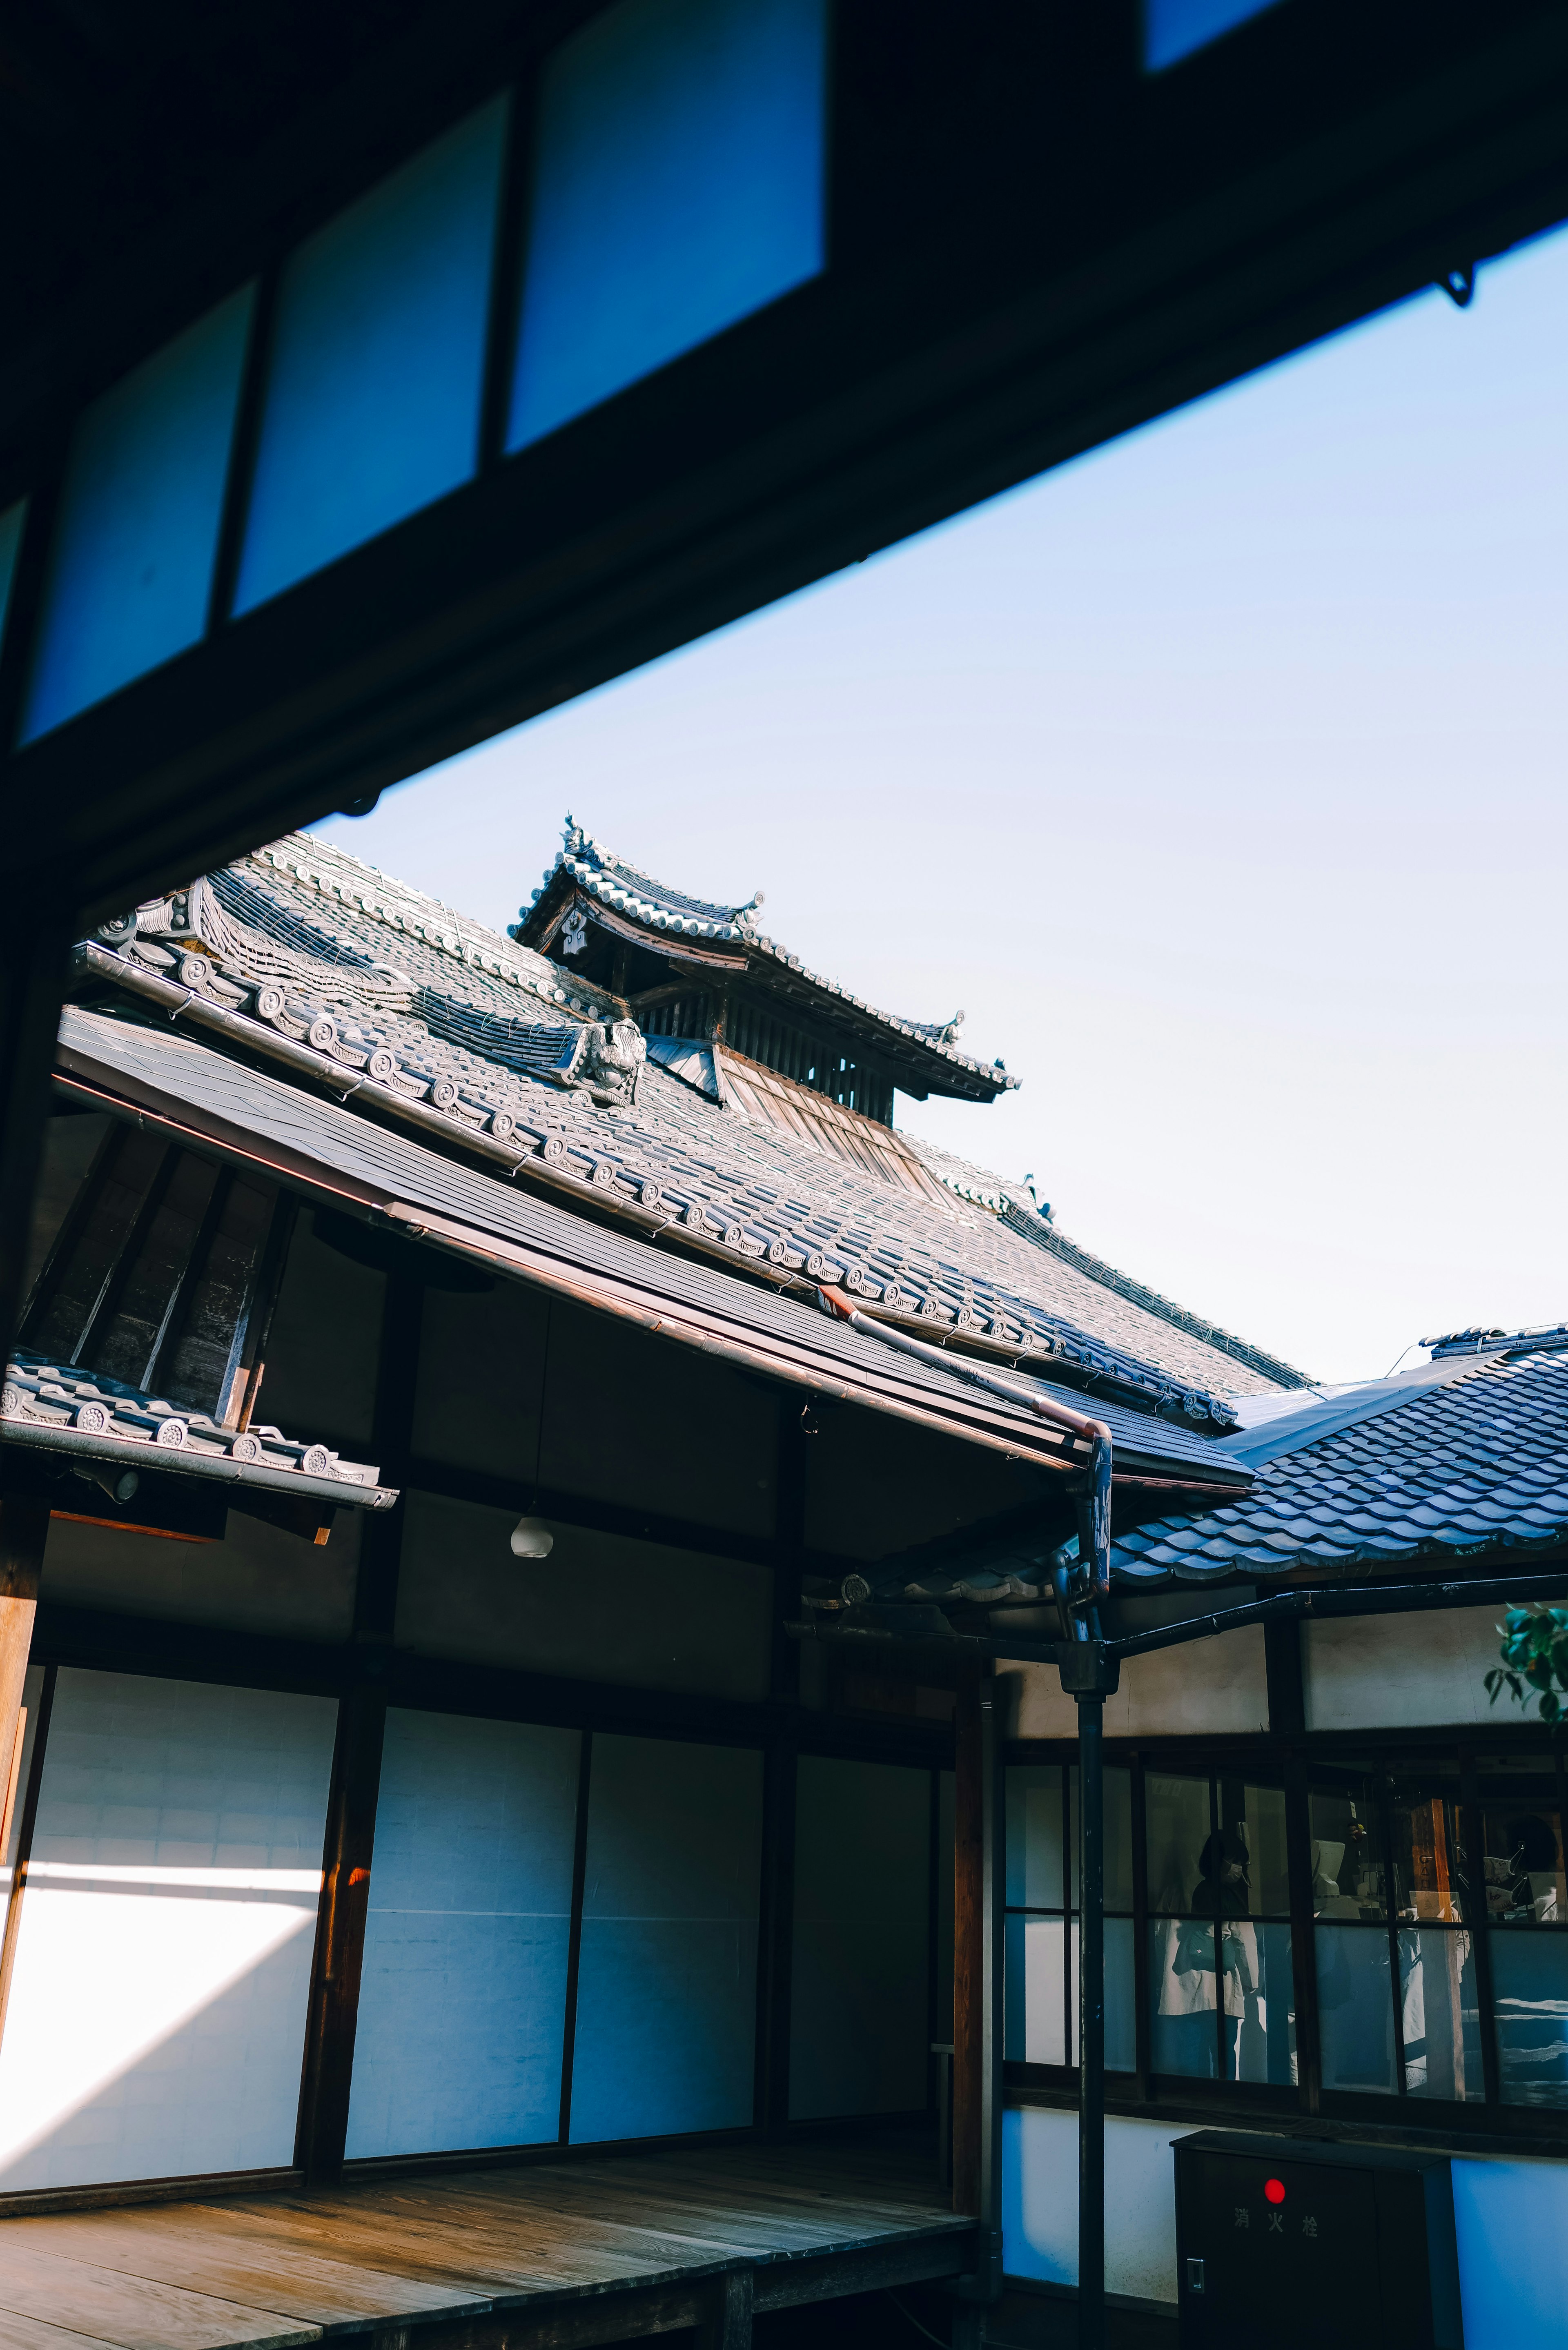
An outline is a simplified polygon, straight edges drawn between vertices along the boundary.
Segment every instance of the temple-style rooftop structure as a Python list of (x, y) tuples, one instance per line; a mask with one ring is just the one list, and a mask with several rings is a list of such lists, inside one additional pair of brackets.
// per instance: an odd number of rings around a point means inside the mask
[(511, 932), (514, 939), (617, 996), (650, 1036), (686, 1040), (759, 1066), (883, 1125), (891, 1126), (894, 1087), (919, 1100), (935, 1095), (986, 1102), (1020, 1083), (999, 1061), (987, 1064), (958, 1049), (962, 1011), (945, 1021), (910, 1021), (882, 1011), (809, 968), (759, 928), (760, 890), (746, 903), (724, 905), (690, 897), (619, 859), (567, 816), (561, 850)]

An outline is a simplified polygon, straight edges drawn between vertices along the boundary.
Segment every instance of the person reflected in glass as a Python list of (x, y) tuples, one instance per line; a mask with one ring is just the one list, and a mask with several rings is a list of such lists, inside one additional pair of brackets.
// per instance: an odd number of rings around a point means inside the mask
[[(1226, 2077), (1237, 2077), (1240, 2039), (1250, 2004), (1256, 2022), (1260, 1981), (1256, 1932), (1248, 1917), (1250, 1903), (1249, 1856), (1243, 1835), (1233, 1830), (1209, 1835), (1199, 1855), (1199, 1877), (1188, 1899), (1188, 1917), (1178, 1929), (1161, 2002), (1168, 2045), (1186, 2060), (1171, 2067), (1192, 2075), (1213, 2076), (1217, 2069), (1215, 2012), (1220, 1999), (1219, 1978), (1222, 1977)], [(1217, 1977), (1215, 1937), (1220, 1935), (1220, 1964)]]

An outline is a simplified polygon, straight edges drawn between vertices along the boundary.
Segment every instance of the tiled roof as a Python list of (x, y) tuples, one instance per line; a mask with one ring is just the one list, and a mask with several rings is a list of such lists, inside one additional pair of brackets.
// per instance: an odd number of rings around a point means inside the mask
[(1234, 1420), (1229, 1398), (1285, 1384), (1149, 1308), (950, 1188), (908, 1192), (709, 1097), (700, 1070), (662, 1066), (597, 990), (562, 990), (554, 965), (308, 837), (299, 836), (244, 859), (82, 950), (82, 982), (149, 996), (185, 1024), (474, 1155), (503, 1176), (528, 1162), (540, 1179), (649, 1229), (654, 1219), (788, 1278), (833, 1280), (885, 1315), (911, 1321), (931, 1337), (961, 1330), (1012, 1356), (1212, 1430)]
[(567, 816), (563, 847), (509, 935), (516, 941), (525, 938), (530, 915), (562, 873), (584, 891), (641, 925), (670, 934), (743, 947), (748, 953), (794, 973), (816, 990), (836, 998), (867, 1022), (939, 1056), (951, 1066), (986, 1081), (999, 1092), (1017, 1088), (1021, 1082), (998, 1062), (986, 1063), (960, 1051), (954, 1040), (962, 1013), (945, 1022), (914, 1022), (881, 1010), (815, 971), (756, 927), (755, 910), (763, 899), (761, 890), (746, 904), (725, 906), (698, 899), (677, 890), (619, 859)]
[(1015, 1181), (988, 1172), (911, 1134), (907, 1143), (944, 1185), (959, 1195), (1003, 1216), (1012, 1230), (1086, 1274), (1091, 1280), (1199, 1339), (1269, 1380), (1293, 1389), (1309, 1385), (1305, 1373), (1173, 1302), (1081, 1247), (1036, 1205), (1027, 1178)]
[(256, 1425), (244, 1431), (221, 1427), (206, 1413), (190, 1410), (113, 1378), (17, 1349), (6, 1365), (0, 1394), (0, 1440), (38, 1444), (84, 1459), (136, 1461), (139, 1452), (149, 1456), (138, 1465), (200, 1473), (223, 1469), (244, 1481), (318, 1495), (331, 1488), (335, 1499), (386, 1503), (394, 1497), (379, 1490), (377, 1467), (347, 1461), (323, 1444), (288, 1438), (274, 1425)]
[(1293, 1447), (1287, 1419), (1257, 1431), (1267, 1442), (1231, 1438), (1215, 1449), (1253, 1467), (1256, 1483), (1244, 1499), (1203, 1514), (1165, 1518), (1118, 1536), (1112, 1552), (1113, 1572), (1130, 1582), (1175, 1577), (1200, 1581), (1235, 1574), (1262, 1579), (1310, 1568), (1334, 1571), (1568, 1541), (1568, 1352), (1526, 1345), (1521, 1348), (1449, 1366), (1450, 1377), (1417, 1376), (1402, 1398), (1379, 1381), (1360, 1403), (1353, 1390), (1303, 1414)]

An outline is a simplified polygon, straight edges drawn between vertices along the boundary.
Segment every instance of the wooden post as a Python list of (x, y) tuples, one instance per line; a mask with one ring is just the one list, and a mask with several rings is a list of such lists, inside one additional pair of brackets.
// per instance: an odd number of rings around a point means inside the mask
[(48, 1500), (9, 1494), (0, 1498), (0, 1789), (4, 1793), (4, 1820), (0, 1824), (0, 1856), (7, 1849), (19, 1761), (20, 1707), (36, 1614), (40, 1573), (49, 1522)]
[(385, 1686), (364, 1685), (351, 1690), (341, 1699), (328, 1807), (322, 1904), (319, 1913), (295, 2161), (310, 2186), (328, 2184), (341, 2174), (348, 2128), (353, 2056), (386, 1712)]
[(753, 2271), (750, 2267), (727, 2271), (714, 2286), (709, 2307), (695, 2327), (696, 2350), (751, 2350), (753, 2336)]
[(980, 2217), (983, 2126), (985, 1941), (984, 1802), (985, 1759), (979, 1665), (967, 1660), (960, 1666), (955, 1720), (955, 1846), (952, 2082), (953, 2210)]
[[(394, 1634), (404, 1509), (368, 1514), (362, 1532), (351, 1653), (358, 1675), (341, 1696), (327, 1815), (310, 2009), (296, 2137), (296, 2162), (311, 2186), (328, 2184), (340, 2176), (345, 2158), (357, 2019), (387, 1707), (384, 1673)], [(423, 1293), (420, 1284), (401, 1274), (388, 1278), (372, 1443), (388, 1481), (407, 1489)]]

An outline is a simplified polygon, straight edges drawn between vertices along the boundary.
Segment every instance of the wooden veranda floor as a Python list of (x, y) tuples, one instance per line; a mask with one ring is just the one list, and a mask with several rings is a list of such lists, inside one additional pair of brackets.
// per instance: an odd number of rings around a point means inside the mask
[(972, 2224), (941, 2207), (927, 2140), (888, 2134), (865, 2140), (611, 2156), (348, 2183), (335, 2190), (129, 2206), (0, 2219), (0, 2350), (197, 2350), (303, 2345), (351, 2334), (381, 2350), (566, 2350), (696, 2325), (705, 2350), (744, 2350), (753, 2314), (957, 2274), (974, 2264)]

